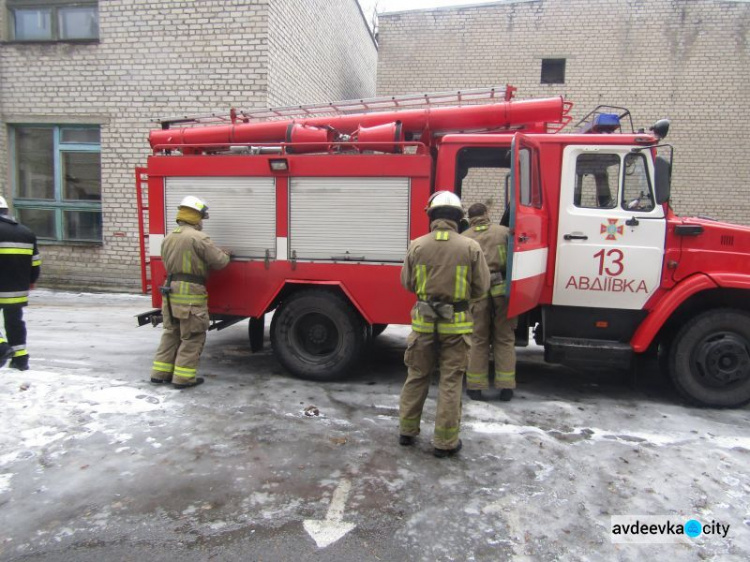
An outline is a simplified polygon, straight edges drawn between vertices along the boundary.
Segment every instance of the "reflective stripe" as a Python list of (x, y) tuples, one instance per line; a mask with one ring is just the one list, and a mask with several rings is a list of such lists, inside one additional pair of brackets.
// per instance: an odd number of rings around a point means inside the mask
[(0, 248), (14, 248), (29, 249), (33, 250), (33, 244), (18, 242), (0, 242)]
[(466, 372), (467, 383), (479, 385), (483, 383), (487, 384), (488, 377), (486, 373), (483, 374)]
[(445, 241), (449, 240), (450, 231), (446, 230), (437, 230), (435, 236), (435, 240), (441, 241)]
[(197, 370), (195, 368), (191, 368), (175, 366), (173, 371), (174, 375), (184, 378), (195, 378)]
[(416, 281), (416, 291), (417, 295), (420, 300), (426, 300), (426, 286), (427, 274), (426, 265), (417, 265), (415, 269)]
[(504, 269), (506, 267), (507, 261), (507, 247), (504, 245), (499, 245), (498, 248), (498, 254), (500, 267)]
[(183, 253), (183, 261), (182, 272), (184, 273), (188, 273), (188, 274), (192, 273), (191, 262), (191, 253), (190, 251), (186, 251), (184, 252)]
[(25, 348), (15, 351), (13, 356), (14, 358), (17, 357), (27, 356), (28, 355), (28, 351)]
[(400, 418), (400, 426), (402, 433), (405, 431), (415, 431), (419, 430), (420, 425), (421, 417), (411, 418), (410, 419), (404, 418)]
[(33, 249), (11, 248), (4, 248), (0, 247), (0, 255), (29, 255), (29, 256), (33, 255)]
[(459, 431), (459, 427), (441, 428), (435, 426), (434, 434), (435, 438), (445, 441), (451, 441), (458, 437)]
[[(446, 323), (439, 322), (437, 325), (437, 330), (438, 334), (450, 335), (467, 334), (471, 334), (473, 331), (473, 322), (462, 322)], [(422, 321), (416, 319), (412, 321), (411, 327), (414, 331), (420, 333), (433, 333), (435, 330), (435, 325), (434, 323)]]
[(152, 367), (155, 371), (171, 373), (174, 367), (173, 364), (166, 363), (154, 361)]
[(506, 293), (506, 285), (503, 281), (503, 283), (496, 285), (492, 286), (490, 289), (490, 295), (494, 297), (497, 296), (504, 296)]
[(496, 379), (498, 379), (502, 381), (511, 382), (515, 380), (515, 371), (508, 372), (496, 371), (495, 370), (495, 375)]
[(190, 295), (172, 294), (169, 298), (170, 302), (174, 304), (196, 304), (198, 305), (206, 303), (207, 295)]
[(0, 304), (16, 304), (27, 303), (28, 301), (28, 297), (18, 297), (16, 298), (0, 298)]
[(482, 231), (487, 230), (489, 227), (489, 225), (480, 225), (475, 227), (475, 231), (479, 232)]
[(467, 296), (468, 282), (468, 266), (457, 266), (456, 269), (455, 285), (454, 300), (457, 301), (466, 300)]
[(0, 292), (0, 298), (20, 297), (24, 296), (28, 296), (29, 292), (28, 290), (24, 291), (16, 291), (4, 292)]
[(6, 341), (0, 334), (0, 344), (3, 343), (7, 343), (7, 339)]
[(40, 266), (42, 262), (41, 258), (39, 254), (36, 254), (32, 256), (32, 266), (37, 267), (35, 266)]

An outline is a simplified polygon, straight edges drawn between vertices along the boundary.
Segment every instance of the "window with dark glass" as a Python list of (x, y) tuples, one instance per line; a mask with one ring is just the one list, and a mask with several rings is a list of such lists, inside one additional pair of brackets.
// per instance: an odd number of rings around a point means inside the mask
[(10, 38), (15, 41), (82, 41), (99, 39), (99, 25), (98, 2), (91, 1), (51, 0), (6, 0)]
[(101, 214), (101, 166), (100, 127), (64, 125), (59, 126), (41, 125), (17, 125), (12, 128), (14, 207), (20, 221), (33, 230), (39, 239), (61, 241), (98, 242), (102, 241)]
[(541, 76), (541, 84), (560, 84), (565, 83), (565, 75), (566, 59), (561, 58), (559, 59), (542, 59)]

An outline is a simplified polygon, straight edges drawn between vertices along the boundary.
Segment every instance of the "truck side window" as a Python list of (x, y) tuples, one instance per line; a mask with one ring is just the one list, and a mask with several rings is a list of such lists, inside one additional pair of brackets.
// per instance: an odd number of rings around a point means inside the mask
[(529, 149), (523, 148), (519, 150), (519, 158), (520, 168), (519, 172), (520, 180), (520, 203), (525, 206), (540, 208), (542, 207), (542, 203), (541, 184), (539, 174), (538, 163), (536, 159), (532, 159), (532, 155)]
[(582, 154), (577, 157), (574, 197), (575, 206), (583, 208), (611, 209), (617, 206), (620, 163), (620, 157), (615, 154)]
[(622, 208), (627, 210), (647, 212), (654, 209), (654, 200), (647, 170), (646, 160), (644, 155), (639, 153), (626, 154), (624, 162), (625, 167), (623, 197), (622, 200)]

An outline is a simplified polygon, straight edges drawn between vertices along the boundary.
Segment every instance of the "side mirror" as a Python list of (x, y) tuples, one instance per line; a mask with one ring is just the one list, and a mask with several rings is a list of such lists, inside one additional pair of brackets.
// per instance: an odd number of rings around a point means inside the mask
[(655, 163), (655, 190), (656, 200), (659, 205), (669, 201), (671, 189), (671, 178), (672, 166), (671, 157), (669, 160), (662, 156), (657, 156)]

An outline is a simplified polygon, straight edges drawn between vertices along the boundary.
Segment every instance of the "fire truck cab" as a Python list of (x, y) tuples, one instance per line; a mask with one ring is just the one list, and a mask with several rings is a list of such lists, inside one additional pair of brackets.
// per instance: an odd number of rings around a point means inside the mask
[(629, 369), (646, 353), (657, 353), (680, 394), (696, 404), (733, 408), (750, 400), (750, 228), (705, 219), (676, 217), (669, 205), (672, 148), (662, 143), (670, 124), (661, 120), (648, 132), (634, 130), (629, 113), (621, 108), (598, 108), (566, 134), (572, 104), (561, 98), (515, 101), (511, 87), (446, 94), (365, 100), (232, 114), (223, 122), (214, 117), (163, 120), (150, 139), (154, 153), (137, 173), (138, 202), (149, 221), (141, 220), (143, 290), (151, 290), (155, 310), (141, 315), (140, 324), (159, 322), (160, 286), (166, 277), (160, 258), (160, 244), (175, 222), (178, 202), (186, 195), (196, 195), (210, 202), (211, 218), (203, 227), (215, 242), (234, 251), (231, 265), (208, 278), (209, 306), (216, 329), (249, 318), (251, 348), (261, 348), (265, 313), (274, 312), (270, 330), (273, 351), (284, 367), (297, 376), (322, 381), (342, 377), (353, 369), (364, 344), (389, 324), (407, 324), (415, 297), (400, 286), (399, 275), (409, 242), (430, 230), (424, 210), (429, 196), (439, 189), (461, 194), (472, 181), (489, 182), (493, 195), (486, 203), (506, 211), (504, 219), (510, 229), (507, 276), (510, 316), (520, 316), (517, 344), (527, 345), (530, 327), (547, 361), (581, 367), (615, 366)]

